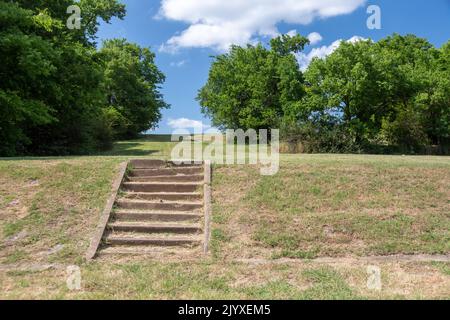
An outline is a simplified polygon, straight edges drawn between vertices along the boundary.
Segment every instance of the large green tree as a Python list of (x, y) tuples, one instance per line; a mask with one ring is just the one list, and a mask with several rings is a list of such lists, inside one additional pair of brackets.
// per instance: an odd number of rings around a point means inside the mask
[(377, 62), (372, 49), (373, 42), (367, 40), (354, 43), (342, 42), (335, 52), (325, 59), (314, 59), (305, 73), (307, 88), (307, 96), (304, 100), (301, 114), (301, 120), (309, 120), (312, 113), (316, 113), (316, 118), (323, 119), (333, 119), (334, 121), (346, 123), (348, 130), (357, 144), (369, 138), (381, 125), (382, 115), (387, 111), (382, 102), (384, 94), (378, 84), (382, 80), (382, 76), (377, 69)]
[(104, 42), (100, 53), (105, 64), (105, 88), (107, 95), (107, 99), (106, 103), (108, 106), (107, 112), (113, 120), (112, 125), (119, 138), (131, 138), (135, 137), (142, 132), (154, 128), (161, 118), (161, 109), (169, 107), (164, 101), (160, 89), (160, 85), (164, 82), (165, 77), (156, 66), (154, 62), (155, 55), (147, 48), (142, 48), (135, 44), (129, 43), (123, 39), (117, 39)]
[(393, 111), (385, 116), (382, 133), (386, 136), (388, 143), (397, 144), (411, 151), (420, 151), (429, 145), (444, 145), (448, 136), (448, 118), (450, 105), (445, 97), (448, 90), (448, 73), (446, 76), (443, 54), (445, 49), (439, 50), (426, 40), (412, 35), (403, 36), (394, 35), (381, 40), (376, 44), (377, 56), (380, 62), (386, 62), (385, 72), (387, 80), (384, 88), (389, 98), (386, 102), (393, 106)]
[(59, 55), (52, 43), (43, 39), (39, 34), (47, 33), (60, 26), (50, 16), (42, 14), (38, 16), (30, 10), (23, 9), (16, 3), (0, 1), (0, 55), (2, 62), (0, 66), (0, 142), (0, 155), (13, 155), (27, 144), (31, 143), (30, 137), (25, 132), (26, 127), (33, 127), (55, 122), (54, 111), (47, 98), (58, 94), (58, 85), (53, 78), (56, 73), (55, 61), (58, 59)]
[(250, 129), (277, 128), (281, 119), (295, 117), (297, 108), (304, 93), (303, 86), (303, 77), (296, 59), (295, 54), (303, 49), (308, 42), (306, 38), (299, 36), (290, 37), (286, 35), (272, 40), (270, 49), (266, 48), (261, 44), (254, 46), (250, 44), (246, 47), (232, 46), (229, 52), (215, 57), (210, 70), (208, 80), (204, 87), (199, 91), (198, 97), (203, 113), (211, 117), (213, 125), (221, 128), (244, 129)]
[(323, 127), (323, 122), (327, 122), (329, 126), (347, 132), (347, 137), (359, 148), (370, 150), (371, 145), (397, 146), (403, 151), (422, 152), (429, 144), (443, 145), (447, 143), (448, 135), (449, 101), (447, 96), (449, 79), (445, 59), (446, 46), (440, 50), (433, 47), (427, 40), (411, 35), (402, 36), (395, 34), (377, 42), (367, 41), (359, 41), (355, 43), (344, 42), (330, 55), (324, 59), (317, 59), (312, 62), (305, 74), (307, 89), (307, 94), (301, 109), (299, 123), (310, 123), (315, 121)]
[[(0, 99), (1, 107), (0, 134), (2, 141), (0, 153), (4, 155), (25, 154), (56, 154), (89, 152), (97, 147), (95, 130), (100, 126), (103, 103), (103, 93), (101, 89), (103, 78), (102, 67), (95, 48), (90, 42), (94, 36), (93, 31), (98, 23), (97, 18), (102, 18), (107, 21), (114, 16), (122, 17), (124, 8), (115, 0), (102, 1), (103, 6), (99, 7), (94, 0), (80, 2), (64, 0), (56, 1), (40, 0), (36, 1), (19, 0), (17, 1), (0, 1), (0, 49), (2, 60), (0, 67)], [(82, 5), (85, 17), (96, 17), (86, 24), (82, 24), (81, 30), (70, 30), (66, 27), (67, 7), (73, 4)], [(87, 5), (91, 3), (92, 11)]]
[[(101, 147), (110, 146), (115, 132), (112, 126), (117, 118), (127, 120), (127, 134), (152, 127), (159, 119), (159, 107), (165, 106), (155, 86), (164, 78), (153, 63), (154, 55), (147, 50), (121, 42), (112, 42), (108, 45), (117, 49), (99, 53), (96, 48), (96, 34), (101, 19), (109, 23), (113, 17), (124, 18), (125, 6), (117, 0), (22, 0), (8, 1), (0, 0), (0, 54), (2, 61), (0, 68), (0, 155), (89, 153)], [(81, 9), (82, 22), (80, 30), (67, 28), (66, 22), (69, 17), (67, 10), (70, 5), (78, 5)], [(118, 98), (112, 103), (112, 96)]]

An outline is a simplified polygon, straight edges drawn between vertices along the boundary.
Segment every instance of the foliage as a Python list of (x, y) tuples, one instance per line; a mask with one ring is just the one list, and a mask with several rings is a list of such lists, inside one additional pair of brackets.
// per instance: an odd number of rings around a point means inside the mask
[(165, 78), (163, 74), (159, 71), (154, 62), (155, 55), (148, 48), (142, 48), (135, 44), (128, 43), (123, 39), (117, 39), (104, 42), (101, 52), (102, 58), (106, 63), (105, 68), (105, 88), (107, 92), (107, 101), (110, 107), (108, 113), (113, 119), (113, 126), (117, 138), (132, 138), (137, 137), (139, 133), (154, 128), (161, 118), (161, 114), (160, 110), (169, 106), (163, 100), (158, 85), (164, 82)]
[[(0, 138), (2, 142), (0, 146), (0, 156), (7, 156), (31, 154), (36, 155), (60, 155), (78, 153), (89, 153), (99, 148), (103, 149), (112, 145), (112, 140), (116, 135), (114, 131), (118, 121), (129, 120), (128, 126), (136, 130), (144, 130), (155, 125), (159, 118), (158, 108), (165, 106), (155, 84), (163, 81), (164, 77), (154, 66), (153, 55), (149, 50), (136, 47), (141, 63), (134, 66), (142, 69), (138, 75), (132, 67), (121, 77), (133, 79), (142, 76), (141, 82), (130, 82), (121, 97), (131, 96), (138, 92), (142, 93), (140, 103), (136, 108), (138, 116), (130, 117), (121, 114), (113, 118), (107, 96), (110, 82), (106, 66), (114, 65), (109, 59), (114, 59), (98, 52), (94, 42), (100, 19), (109, 22), (113, 17), (124, 18), (126, 8), (116, 0), (83, 0), (79, 1), (67, 0), (50, 1), (46, 0), (18, 0), (14, 1), (0, 1), (0, 54), (2, 61), (0, 68)], [(69, 30), (66, 25), (68, 5), (78, 4), (82, 8), (83, 21), (81, 30)], [(134, 60), (129, 62), (130, 66), (137, 62)], [(134, 114), (127, 105), (129, 114)], [(140, 121), (145, 121), (145, 127)]]
[(422, 153), (434, 146), (434, 152), (448, 153), (450, 136), (450, 42), (438, 50), (426, 40), (412, 35), (402, 36), (395, 34), (377, 42), (362, 40), (354, 42), (344, 42), (331, 54), (324, 59), (315, 58), (307, 69), (304, 76), (298, 69), (294, 54), (303, 49), (308, 40), (298, 36), (293, 38), (286, 35), (272, 40), (270, 51), (261, 45), (231, 48), (230, 53), (216, 57), (211, 67), (208, 82), (200, 91), (199, 98), (204, 113), (212, 118), (213, 124), (222, 128), (267, 129), (280, 128), (285, 142), (296, 144), (301, 143), (305, 152), (389, 152)]
[(315, 113), (326, 115), (339, 113), (341, 121), (340, 127), (356, 135), (356, 144), (367, 151), (372, 149), (374, 145), (396, 146), (397, 151), (408, 152), (423, 152), (428, 145), (444, 145), (448, 143), (449, 130), (448, 121), (450, 106), (447, 93), (450, 88), (448, 74), (444, 74), (446, 68), (442, 58), (442, 51), (436, 49), (426, 40), (412, 35), (402, 36), (395, 34), (376, 43), (369, 40), (353, 43), (343, 42), (337, 50), (325, 59), (316, 59), (309, 67), (305, 75), (307, 84), (307, 96), (304, 100), (303, 109), (303, 120), (309, 118)]
[[(39, 20), (33, 15), (32, 11), (23, 9), (14, 3), (0, 2), (0, 55), (2, 59), (0, 66), (0, 76), (2, 80), (0, 86), (0, 105), (1, 109), (0, 126), (0, 138), (2, 142), (0, 146), (0, 154), (7, 155), (12, 155), (25, 144), (30, 143), (30, 138), (24, 133), (24, 125), (31, 126), (47, 124), (56, 120), (53, 116), (53, 110), (46, 98), (57, 94), (57, 86), (53, 78), (56, 71), (55, 62), (59, 57), (52, 43), (43, 40), (36, 32), (44, 33), (49, 29), (57, 26), (50, 20), (46, 27), (42, 26), (42, 16)], [(39, 94), (45, 92), (46, 97)]]
[(300, 36), (291, 37), (285, 36), (272, 40), (272, 49), (267, 49), (260, 44), (255, 46), (249, 45), (244, 48), (237, 46), (232, 46), (229, 53), (215, 57), (209, 75), (208, 83), (200, 90), (197, 98), (201, 104), (203, 113), (211, 117), (214, 125), (221, 128), (244, 129), (252, 128), (257, 129), (277, 127), (281, 119), (292, 117), (303, 94), (303, 77), (296, 59), (293, 53), (301, 50), (308, 40)]

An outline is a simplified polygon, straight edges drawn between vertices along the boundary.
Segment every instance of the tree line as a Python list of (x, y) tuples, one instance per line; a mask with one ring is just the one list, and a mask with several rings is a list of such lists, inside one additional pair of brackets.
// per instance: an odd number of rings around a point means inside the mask
[[(450, 142), (450, 42), (437, 49), (429, 41), (415, 36), (395, 34), (377, 42), (367, 40), (344, 42), (331, 54), (323, 59), (314, 59), (304, 73), (300, 69), (297, 56), (309, 42), (305, 37), (284, 35), (271, 40), (270, 45), (231, 46), (229, 53), (214, 56), (207, 82), (199, 91), (198, 98), (203, 113), (211, 118), (214, 126), (224, 129), (281, 129), (282, 138), (291, 151), (319, 152), (432, 153), (448, 154)], [(98, 46), (96, 37), (100, 21), (110, 22), (114, 18), (124, 19), (126, 7), (117, 0), (0, 0), (0, 156), (88, 154), (98, 150), (110, 148), (114, 140), (134, 138), (144, 131), (154, 128), (161, 119), (161, 110), (168, 107), (159, 91), (166, 77), (156, 66), (154, 52), (122, 39), (111, 39)], [(67, 8), (71, 5), (80, 6), (82, 15), (81, 29), (67, 29)]]
[[(0, 156), (88, 154), (98, 150), (110, 148), (114, 139), (126, 139), (136, 137), (141, 132), (154, 128), (161, 118), (161, 110), (167, 107), (159, 88), (166, 78), (155, 65), (155, 55), (148, 48), (144, 48), (123, 39), (106, 40), (98, 50), (96, 40), (100, 21), (110, 22), (114, 18), (124, 19), (126, 12), (125, 6), (116, 0), (18, 0), (10, 1), (0, 0)], [(67, 9), (71, 4), (81, 7), (82, 20), (81, 29), (70, 30), (65, 24), (68, 18)]]
[(367, 40), (344, 42), (331, 54), (324, 59), (314, 58), (304, 73), (300, 69), (297, 56), (309, 42), (305, 37), (284, 35), (271, 40), (269, 48), (263, 45), (232, 46), (228, 53), (213, 57), (208, 80), (204, 87), (199, 90), (198, 99), (204, 113), (212, 119), (213, 125), (220, 128), (265, 129), (280, 129), (282, 138), (287, 144), (287, 151), (353, 153), (365, 152), (378, 153), (427, 153), (448, 154), (450, 142), (450, 42), (438, 49), (428, 41), (413, 35), (402, 36), (394, 34), (377, 42)]

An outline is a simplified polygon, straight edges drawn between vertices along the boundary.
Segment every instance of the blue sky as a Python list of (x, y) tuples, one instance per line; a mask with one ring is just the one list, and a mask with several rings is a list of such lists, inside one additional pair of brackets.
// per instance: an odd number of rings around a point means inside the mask
[[(305, 36), (315, 33), (315, 43), (307, 47), (304, 54), (299, 58), (305, 65), (311, 56), (323, 56), (330, 52), (339, 39), (348, 40), (356, 36), (377, 40), (395, 32), (402, 34), (412, 33), (426, 38), (438, 47), (450, 40), (450, 0), (375, 0), (371, 1), (359, 0), (166, 0), (123, 0), (127, 7), (127, 16), (123, 21), (113, 20), (111, 24), (102, 24), (99, 34), (100, 40), (120, 37), (150, 48), (156, 53), (156, 62), (167, 78), (162, 91), (166, 100), (172, 107), (168, 110), (164, 110), (163, 117), (158, 129), (151, 133), (170, 133), (176, 128), (195, 125), (197, 121), (209, 126), (210, 120), (203, 117), (196, 99), (197, 92), (206, 82), (211, 61), (211, 56), (224, 52), (230, 43), (241, 44), (260, 40), (266, 43), (278, 33), (286, 33), (295, 31)], [(378, 5), (381, 10), (381, 30), (368, 30), (366, 23), (369, 16), (366, 11), (369, 5)]]

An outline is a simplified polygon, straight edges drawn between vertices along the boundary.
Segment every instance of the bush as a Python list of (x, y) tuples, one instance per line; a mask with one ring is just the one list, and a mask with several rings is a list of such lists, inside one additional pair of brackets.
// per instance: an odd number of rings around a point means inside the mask
[(404, 109), (399, 111), (396, 118), (392, 121), (384, 120), (382, 124), (381, 135), (385, 137), (389, 145), (396, 145), (402, 153), (425, 153), (426, 147), (430, 145), (430, 142), (425, 131), (420, 115), (414, 110), (408, 109)]
[(338, 124), (321, 124), (310, 122), (302, 124), (283, 124), (281, 130), (282, 152), (287, 150), (288, 153), (297, 153), (301, 152), (308, 153), (359, 153), (363, 151), (353, 134), (342, 125)]

